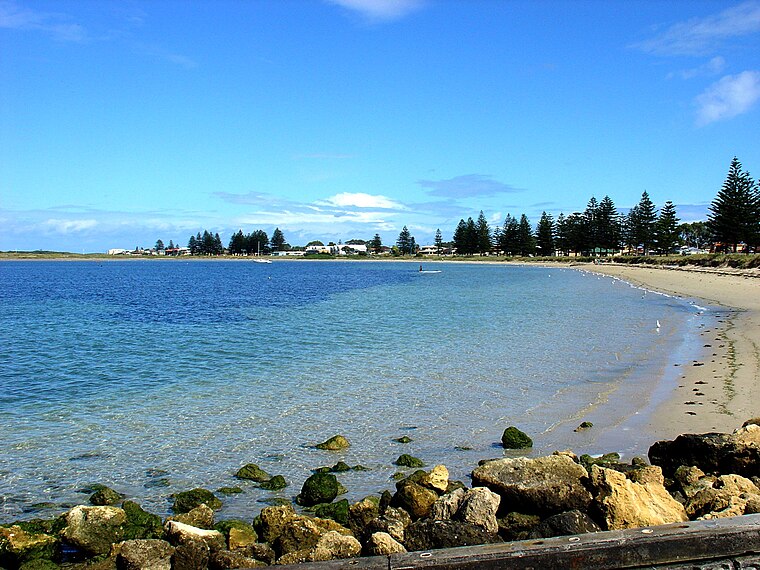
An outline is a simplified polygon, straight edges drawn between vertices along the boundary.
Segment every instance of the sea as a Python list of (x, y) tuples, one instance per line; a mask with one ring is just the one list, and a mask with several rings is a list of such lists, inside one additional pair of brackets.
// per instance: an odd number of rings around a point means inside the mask
[[(452, 478), (465, 481), (479, 460), (519, 453), (501, 449), (500, 436), (512, 424), (533, 437), (532, 456), (569, 448), (580, 454), (618, 451), (625, 457), (647, 453), (641, 423), (678, 383), (678, 364), (700, 355), (699, 330), (713, 325), (716, 311), (699, 303), (636, 288), (619, 280), (569, 268), (477, 263), (424, 262), (435, 273), (421, 272), (416, 262), (277, 261), (265, 265), (245, 260), (168, 260), (108, 261), (5, 261), (0, 267), (0, 522), (56, 515), (72, 505), (86, 503), (93, 484), (106, 484), (155, 514), (170, 514), (172, 494), (201, 486), (211, 490), (239, 486), (244, 492), (226, 497), (218, 518), (251, 518), (276, 499), (293, 499), (313, 469), (342, 461), (368, 468), (338, 474), (350, 502), (392, 488), (398, 455), (410, 453), (429, 465), (446, 464)], [(275, 493), (233, 476), (247, 462), (284, 477), (290, 486)], [(338, 433), (348, 438), (352, 447), (342, 452), (319, 451), (313, 446)], [(574, 432), (580, 421), (594, 421), (593, 429)], [(411, 443), (394, 441), (406, 435)]]

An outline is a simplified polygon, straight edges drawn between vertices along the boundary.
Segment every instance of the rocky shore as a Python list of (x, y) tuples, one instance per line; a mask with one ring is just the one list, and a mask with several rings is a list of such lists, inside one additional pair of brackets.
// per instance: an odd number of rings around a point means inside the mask
[[(195, 489), (174, 495), (173, 514), (164, 521), (108, 487), (97, 488), (90, 498), (91, 505), (76, 506), (57, 518), (0, 524), (0, 567), (7, 570), (86, 569), (147, 569), (188, 570), (246, 568), (379, 555), (536, 538), (542, 538), (760, 513), (760, 418), (754, 418), (733, 432), (678, 436), (675, 440), (658, 441), (649, 449), (648, 460), (639, 457), (623, 464), (615, 452), (597, 458), (561, 450), (545, 457), (508, 457), (481, 461), (472, 472), (469, 484), (450, 480), (447, 468), (441, 464), (426, 471), (415, 457), (402, 454), (395, 463), (408, 471), (395, 484), (395, 493), (387, 491), (352, 504), (338, 498), (344, 490), (338, 479), (342, 472), (355, 468), (339, 462), (332, 467), (318, 468), (304, 483), (294, 505), (289, 503), (266, 507), (254, 520), (215, 520), (214, 510), (221, 508), (222, 500), (209, 490)], [(238, 471), (237, 476), (276, 488), (286, 483), (251, 464)], [(531, 438), (510, 426), (502, 439), (505, 448), (528, 448)], [(340, 436), (324, 442), (328, 449), (339, 450), (350, 443)]]

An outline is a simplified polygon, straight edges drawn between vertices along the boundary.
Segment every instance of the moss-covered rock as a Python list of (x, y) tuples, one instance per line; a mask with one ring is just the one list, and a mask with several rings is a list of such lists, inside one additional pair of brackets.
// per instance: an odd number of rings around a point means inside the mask
[(606, 453), (599, 457), (594, 457), (588, 454), (581, 455), (579, 459), (580, 464), (584, 466), (589, 473), (592, 465), (596, 465), (602, 467), (614, 468), (620, 464), (620, 455), (614, 451), (610, 453)]
[(236, 478), (262, 483), (270, 480), (271, 476), (257, 465), (252, 463), (249, 463), (240, 468), (235, 475)]
[(198, 488), (178, 493), (174, 497), (174, 502), (172, 509), (175, 514), (184, 513), (188, 512), (203, 503), (212, 509), (217, 510), (222, 507), (222, 501), (217, 498), (212, 492), (206, 489)]
[(116, 505), (121, 502), (124, 497), (123, 495), (112, 489), (104, 486), (92, 494), (89, 499), (90, 504), (98, 506)]
[(282, 475), (276, 475), (266, 482), (260, 484), (260, 488), (266, 490), (275, 491), (283, 489), (287, 487), (288, 483)]
[(514, 426), (510, 426), (504, 431), (501, 439), (502, 445), (505, 449), (523, 449), (532, 448), (533, 444), (532, 439), (526, 434)]
[(252, 525), (240, 520), (229, 520), (221, 521), (214, 526), (214, 529), (220, 532), (224, 535), (230, 550), (234, 550), (240, 548), (244, 548), (258, 541), (258, 536)]
[(340, 435), (336, 435), (321, 443), (315, 446), (317, 449), (334, 451), (346, 449), (350, 447), (350, 443), (344, 436)]
[(314, 514), (318, 517), (323, 519), (328, 518), (337, 522), (344, 526), (348, 526), (349, 514), (349, 505), (348, 500), (343, 499), (334, 503), (320, 504), (314, 508)]
[(394, 441), (400, 443), (405, 444), (409, 443), (413, 441), (411, 437), (405, 436), (403, 436), (398, 438), (394, 439)]
[(58, 538), (42, 533), (31, 533), (24, 530), (18, 525), (0, 528), (0, 565), (11, 567), (17, 567), (29, 561), (40, 559), (51, 559), (55, 556), (58, 546)]
[(582, 431), (589, 429), (593, 427), (593, 423), (589, 421), (584, 421), (573, 431), (577, 432)]
[(26, 562), (19, 566), (19, 570), (57, 570), (61, 567), (57, 564), (51, 560), (47, 559), (35, 559), (30, 561)]
[(216, 490), (216, 493), (227, 496), (229, 496), (243, 493), (244, 492), (242, 488), (237, 486), (232, 487), (222, 487)]
[(149, 513), (141, 508), (138, 504), (132, 501), (124, 501), (122, 508), (126, 514), (127, 520), (124, 526), (124, 540), (143, 539), (162, 539), (164, 535), (162, 520), (159, 516)]
[(402, 467), (419, 468), (424, 467), (424, 462), (418, 458), (415, 457), (408, 454), (401, 454), (398, 458), (394, 463), (398, 466)]
[(308, 478), (304, 483), (301, 492), (296, 499), (297, 504), (304, 506), (311, 506), (323, 503), (330, 503), (335, 499), (339, 491), (338, 481), (334, 475), (329, 473), (316, 473)]

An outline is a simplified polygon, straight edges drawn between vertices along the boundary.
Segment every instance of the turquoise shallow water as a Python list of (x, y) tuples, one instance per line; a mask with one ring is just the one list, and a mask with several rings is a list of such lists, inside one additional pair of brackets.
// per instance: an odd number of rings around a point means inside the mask
[[(464, 479), (479, 459), (504, 454), (497, 444), (504, 428), (514, 424), (535, 437), (535, 454), (570, 447), (579, 452), (598, 452), (601, 442), (572, 432), (601, 394), (621, 385), (630, 396), (622, 403), (611, 398), (603, 423), (615, 424), (646, 404), (673, 353), (685, 358), (697, 351), (696, 330), (711, 315), (686, 301), (646, 293), (615, 280), (566, 269), (494, 265), (436, 264), (439, 274), (419, 274), (414, 263), (287, 262), (203, 261), (168, 260), (111, 262), (7, 262), (0, 264), (0, 417), (0, 521), (46, 514), (29, 508), (36, 503), (72, 504), (87, 501), (81, 487), (96, 482), (110, 485), (157, 513), (166, 514), (171, 493), (201, 485), (211, 489), (240, 484), (246, 493), (226, 500), (221, 516), (253, 516), (270, 497), (292, 497), (313, 468), (341, 460), (371, 468), (339, 477), (353, 500), (392, 486), (393, 461), (401, 453), (412, 453), (430, 464), (445, 463), (454, 477)], [(279, 493), (265, 492), (232, 477), (238, 466), (253, 461), (272, 474), (283, 474), (292, 486)], [(345, 453), (322, 452), (310, 446), (338, 433), (347, 435), (353, 446)], [(405, 434), (414, 440), (405, 446), (392, 441)], [(634, 437), (627, 452), (640, 452)]]

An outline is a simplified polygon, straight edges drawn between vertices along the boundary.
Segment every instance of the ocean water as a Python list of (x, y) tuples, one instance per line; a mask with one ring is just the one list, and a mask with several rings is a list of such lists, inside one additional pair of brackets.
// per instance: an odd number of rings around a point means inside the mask
[[(168, 514), (173, 493), (195, 487), (241, 486), (245, 492), (225, 499), (220, 517), (252, 517), (273, 497), (293, 498), (312, 469), (342, 460), (370, 468), (339, 475), (351, 501), (393, 486), (394, 461), (402, 452), (418, 456), (429, 465), (446, 464), (454, 478), (465, 480), (479, 459), (501, 456), (500, 435), (507, 426), (516, 425), (534, 437), (536, 455), (569, 446), (578, 452), (602, 452), (605, 439), (572, 432), (579, 422), (594, 414), (595, 435), (609, 432), (649, 404), (653, 393), (667, 392), (674, 355), (686, 360), (698, 352), (698, 329), (705, 326), (711, 312), (685, 300), (649, 293), (615, 280), (568, 269), (436, 262), (437, 274), (419, 274), (416, 264), (384, 262), (282, 262), (153, 260), (94, 262), (3, 262), (0, 271), (0, 521), (49, 515), (88, 499), (82, 490), (92, 483), (108, 484), (157, 514)], [(287, 479), (291, 486), (274, 494), (232, 476), (248, 461)], [(340, 432), (353, 443), (346, 452), (321, 452), (312, 446)], [(632, 433), (628, 452), (643, 452)], [(406, 445), (392, 441), (405, 434), (414, 440)]]

